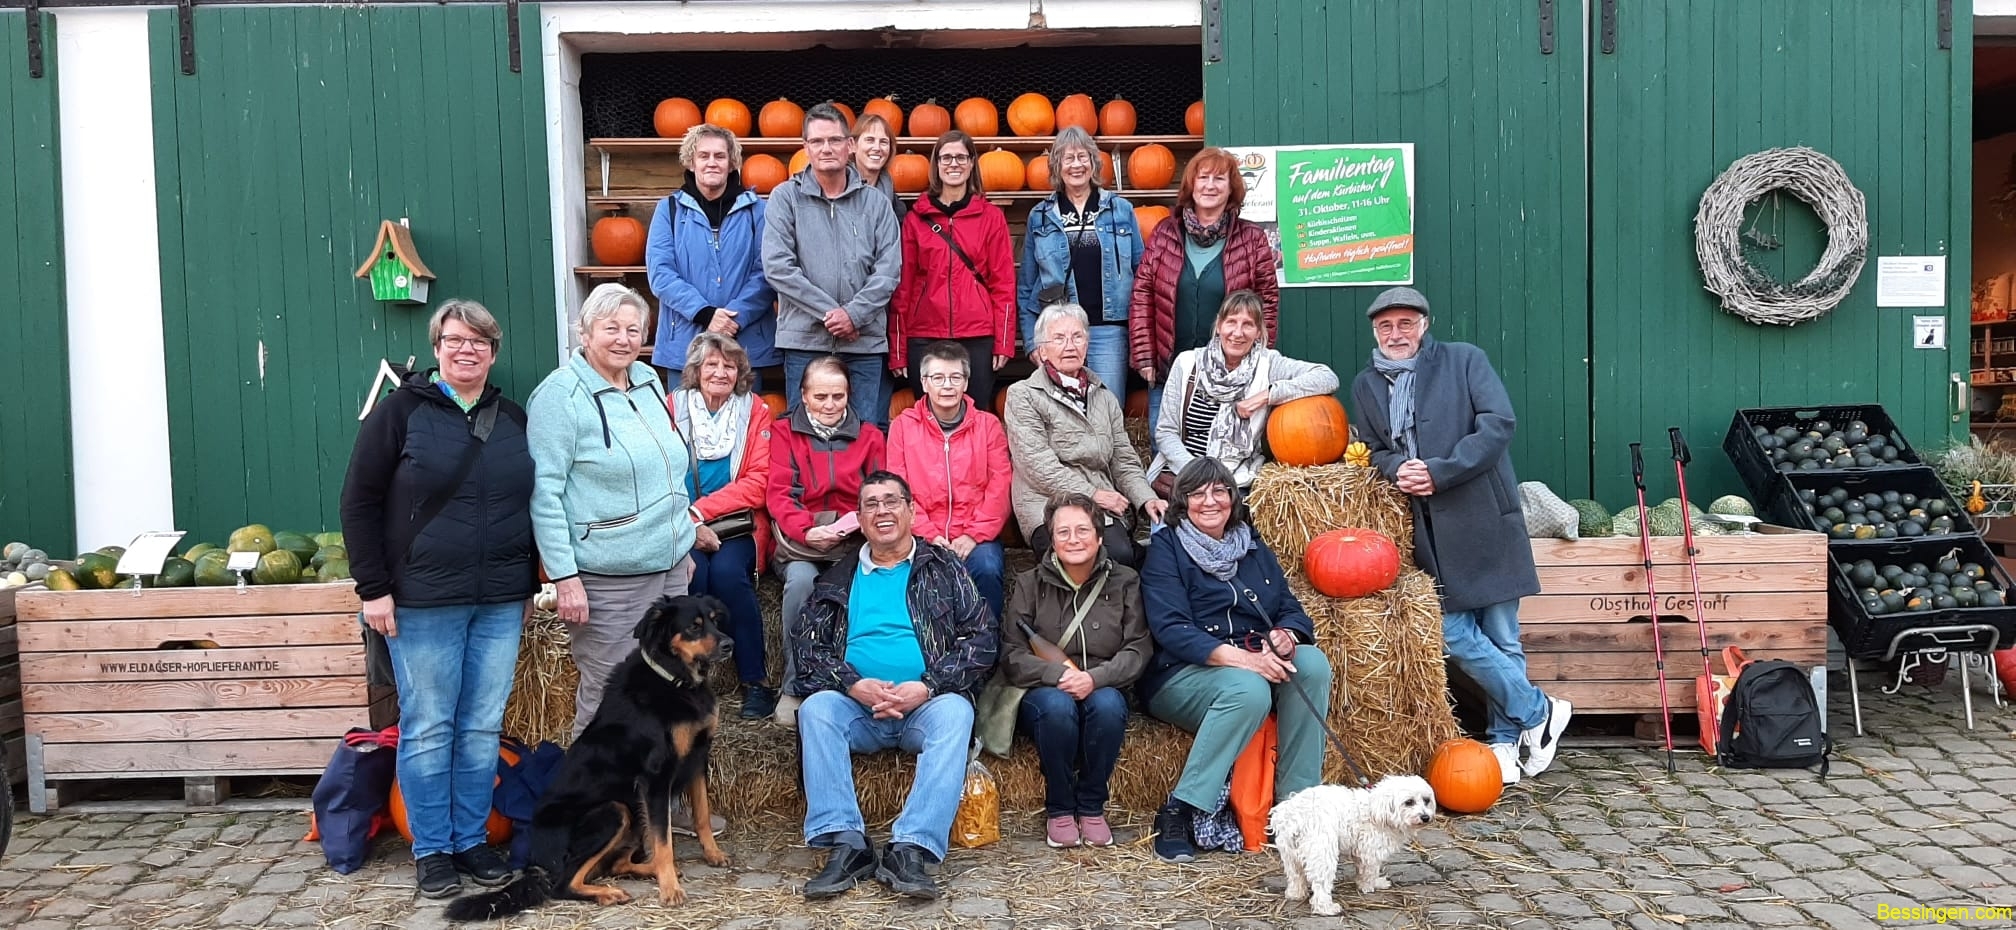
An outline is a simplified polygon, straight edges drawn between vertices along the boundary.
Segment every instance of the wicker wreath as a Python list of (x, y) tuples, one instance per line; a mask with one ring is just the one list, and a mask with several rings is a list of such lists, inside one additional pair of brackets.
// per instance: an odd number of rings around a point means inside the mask
[[(1794, 325), (1821, 317), (1842, 301), (1856, 282), (1867, 256), (1868, 236), (1865, 199), (1836, 161), (1809, 147), (1764, 150), (1737, 160), (1706, 189), (1696, 216), (1696, 249), (1706, 288), (1720, 297), (1722, 308), (1754, 324)], [(1745, 209), (1767, 194), (1782, 189), (1810, 205), (1827, 227), (1828, 245), (1814, 268), (1796, 283), (1782, 284), (1752, 264), (1743, 253), (1741, 227)]]

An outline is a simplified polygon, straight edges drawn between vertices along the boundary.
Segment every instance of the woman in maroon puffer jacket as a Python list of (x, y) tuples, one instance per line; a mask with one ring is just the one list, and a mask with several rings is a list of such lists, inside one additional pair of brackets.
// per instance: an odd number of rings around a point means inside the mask
[(1176, 215), (1156, 227), (1149, 238), (1135, 279), (1128, 320), (1130, 364), (1151, 387), (1150, 420), (1152, 429), (1169, 366), (1178, 352), (1208, 343), (1214, 319), (1226, 294), (1248, 288), (1262, 298), (1267, 345), (1278, 344), (1278, 292), (1274, 252), (1263, 228), (1239, 217), (1246, 191), (1233, 154), (1213, 146), (1200, 151), (1186, 166), (1179, 193)]

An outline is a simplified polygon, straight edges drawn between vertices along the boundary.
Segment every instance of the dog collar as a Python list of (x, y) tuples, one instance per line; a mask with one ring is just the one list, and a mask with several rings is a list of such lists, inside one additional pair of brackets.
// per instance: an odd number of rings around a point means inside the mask
[(640, 650), (638, 655), (650, 669), (669, 682), (679, 686), (685, 684), (681, 679), (655, 661), (646, 651)]

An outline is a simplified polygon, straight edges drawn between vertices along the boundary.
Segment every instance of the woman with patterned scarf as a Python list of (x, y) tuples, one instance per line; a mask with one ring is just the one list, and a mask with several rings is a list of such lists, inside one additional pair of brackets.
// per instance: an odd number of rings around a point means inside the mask
[(1177, 352), (1206, 345), (1212, 335), (1213, 316), (1229, 293), (1251, 289), (1261, 300), (1265, 344), (1278, 344), (1276, 255), (1263, 228), (1239, 216), (1247, 192), (1234, 155), (1215, 146), (1201, 151), (1186, 164), (1178, 196), (1177, 215), (1152, 231), (1135, 278), (1128, 320), (1130, 364), (1150, 386), (1150, 429), (1158, 425), (1164, 383)]
[(1249, 487), (1265, 457), (1261, 446), (1270, 407), (1298, 399), (1335, 393), (1340, 383), (1334, 371), (1325, 365), (1291, 359), (1269, 347), (1263, 333), (1263, 302), (1253, 291), (1236, 291), (1226, 298), (1214, 321), (1212, 338), (1207, 345), (1178, 354), (1171, 366), (1163, 401), (1169, 407), (1160, 411), (1153, 437), (1157, 455), (1146, 472), (1159, 495), (1168, 496), (1181, 469), (1198, 456), (1215, 458), (1226, 466), (1240, 488)]

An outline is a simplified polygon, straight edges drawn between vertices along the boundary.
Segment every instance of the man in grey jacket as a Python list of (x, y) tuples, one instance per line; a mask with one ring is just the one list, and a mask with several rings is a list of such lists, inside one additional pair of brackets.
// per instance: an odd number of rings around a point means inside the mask
[(1369, 366), (1354, 379), (1352, 395), (1373, 466), (1412, 498), (1416, 563), (1437, 579), (1442, 599), (1445, 647), (1459, 668), (1485, 692), (1490, 720), (1485, 739), (1497, 756), (1505, 785), (1542, 773), (1551, 763), (1573, 710), (1568, 701), (1546, 695), (1529, 680), (1518, 625), (1519, 599), (1540, 590), (1509, 452), (1516, 420), (1507, 391), (1481, 348), (1465, 343), (1438, 343), (1428, 335), (1429, 301), (1414, 288), (1395, 287), (1378, 294), (1368, 309), (1376, 341)]
[(829, 103), (811, 107), (802, 124), (808, 167), (777, 187), (768, 200), (762, 244), (763, 273), (779, 297), (775, 340), (783, 355), (787, 399), (798, 402), (802, 373), (812, 359), (828, 353), (840, 356), (849, 371), (849, 405), (859, 420), (886, 427), (888, 407), (883, 392), (887, 353), (887, 314), (902, 266), (900, 230), (886, 195), (863, 182), (852, 166), (852, 143), (844, 117)]

